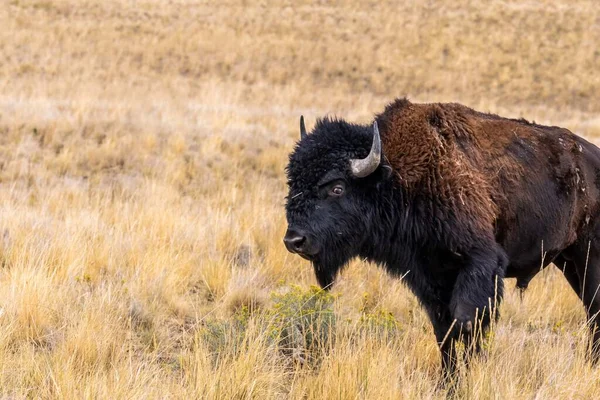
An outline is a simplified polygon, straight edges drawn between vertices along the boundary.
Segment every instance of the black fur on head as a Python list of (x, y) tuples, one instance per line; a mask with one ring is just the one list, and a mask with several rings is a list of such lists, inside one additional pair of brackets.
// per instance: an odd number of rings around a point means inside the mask
[(289, 189), (286, 205), (288, 231), (284, 240), (289, 250), (310, 260), (313, 264), (318, 282), (324, 288), (330, 287), (340, 269), (355, 256), (369, 257), (376, 239), (383, 225), (389, 225), (381, 209), (388, 209), (393, 191), (389, 172), (390, 168), (385, 161), (371, 174), (363, 178), (355, 178), (350, 169), (350, 159), (365, 158), (369, 153), (373, 139), (373, 129), (371, 125), (365, 126), (348, 123), (342, 120), (325, 118), (318, 121), (312, 133), (301, 139), (289, 157), (289, 163), (286, 169)]

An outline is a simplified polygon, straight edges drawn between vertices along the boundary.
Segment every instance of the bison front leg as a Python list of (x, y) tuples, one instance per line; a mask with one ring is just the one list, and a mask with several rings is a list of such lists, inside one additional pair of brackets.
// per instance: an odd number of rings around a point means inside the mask
[(459, 363), (457, 344), (461, 339), (465, 340), (465, 335), (461, 334), (461, 331), (453, 317), (447, 303), (446, 304), (428, 305), (427, 309), (430, 316), (436, 338), (440, 349), (441, 359), (441, 386), (452, 391), (456, 389), (458, 382), (459, 375), (457, 374)]
[(448, 301), (444, 302), (433, 302), (425, 304), (433, 326), (435, 335), (440, 349), (441, 357), (441, 387), (448, 389), (452, 392), (457, 388), (458, 380), (458, 361), (457, 343), (460, 338), (460, 333), (448, 307)]
[(497, 315), (497, 308), (503, 296), (503, 278), (507, 263), (507, 259), (501, 250), (496, 250), (496, 246), (491, 245), (489, 249), (474, 249), (465, 255), (465, 262), (459, 271), (453, 289), (450, 304), (450, 311), (455, 324), (465, 344), (465, 353), (468, 362), (469, 355), (479, 350), (479, 341), (473, 341), (475, 332), (483, 333), (488, 327), (492, 317)]
[(457, 332), (454, 328), (450, 312), (447, 307), (440, 304), (441, 305), (433, 306), (428, 310), (429, 312), (437, 342), (440, 348), (441, 356), (442, 378), (442, 382), (446, 384), (454, 380), (458, 364), (456, 345), (456, 341), (458, 338)]

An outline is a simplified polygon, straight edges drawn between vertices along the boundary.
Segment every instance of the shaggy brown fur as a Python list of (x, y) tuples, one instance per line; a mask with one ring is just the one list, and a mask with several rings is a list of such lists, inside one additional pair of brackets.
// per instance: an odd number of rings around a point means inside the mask
[[(460, 219), (473, 221), (475, 233), (492, 232), (510, 255), (531, 247), (538, 249), (536, 254), (527, 258), (527, 265), (537, 257), (542, 265), (542, 252), (546, 253), (544, 265), (551, 262), (554, 257), (577, 240), (577, 230), (598, 213), (599, 190), (595, 185), (587, 186), (587, 181), (594, 181), (598, 172), (586, 163), (590, 157), (597, 159), (599, 153), (596, 147), (563, 128), (542, 126), (524, 120), (507, 119), (495, 115), (481, 113), (460, 104), (414, 104), (405, 99), (400, 99), (389, 105), (377, 119), (382, 133), (383, 151), (399, 180), (411, 192), (428, 193), (437, 212), (457, 214)], [(534, 224), (542, 231), (536, 243), (520, 235), (515, 226), (526, 228)], [(511, 271), (510, 266), (507, 276), (520, 277), (519, 286), (525, 288), (535, 272)], [(548, 201), (548, 196), (569, 200), (569, 207)], [(589, 148), (587, 157), (583, 155), (584, 148)]]

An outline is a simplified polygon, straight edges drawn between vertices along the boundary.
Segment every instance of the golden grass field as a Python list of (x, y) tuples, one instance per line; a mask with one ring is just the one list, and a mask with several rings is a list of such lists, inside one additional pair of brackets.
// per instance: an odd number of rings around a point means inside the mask
[[(458, 101), (478, 109), (565, 127), (600, 145), (600, 6), (596, 0), (541, 0), (486, 2), (467, 0), (387, 2), (225, 1), (3, 0), (0, 11), (0, 398), (115, 399), (205, 398), (210, 399), (442, 399), (447, 393), (438, 387), (439, 354), (427, 316), (403, 284), (373, 266), (356, 261), (345, 270), (329, 296), (310, 287), (316, 283), (309, 263), (287, 253), (283, 245), (286, 158), (299, 136), (298, 117), (304, 113), (310, 128), (318, 116), (335, 115), (365, 124), (393, 98), (406, 95), (414, 101)], [(522, 300), (510, 280), (500, 319), (486, 343), (486, 355), (474, 362), (456, 395), (461, 399), (600, 399), (600, 370), (584, 362), (587, 333), (584, 309), (556, 268), (549, 268), (536, 277)]]

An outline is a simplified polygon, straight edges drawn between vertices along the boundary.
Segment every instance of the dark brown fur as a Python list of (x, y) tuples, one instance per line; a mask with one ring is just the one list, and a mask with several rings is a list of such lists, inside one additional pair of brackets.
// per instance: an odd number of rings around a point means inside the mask
[[(413, 104), (404, 98), (390, 104), (377, 120), (381, 128), (384, 153), (398, 178), (409, 190), (427, 193), (442, 204), (438, 207), (472, 221), (478, 231), (483, 230), (494, 234), (512, 259), (525, 260), (522, 264), (548, 264), (559, 253), (577, 241), (580, 236), (586, 237), (585, 220), (597, 217), (599, 193), (596, 183), (597, 169), (589, 163), (589, 158), (598, 159), (600, 153), (596, 147), (565, 129), (538, 125), (525, 120), (507, 119), (495, 115), (481, 113), (459, 104)], [(519, 284), (525, 287), (535, 272), (518, 263), (509, 268), (506, 275), (521, 278)], [(525, 238), (520, 233), (522, 229), (528, 229), (534, 224), (541, 233), (535, 242), (522, 243)], [(537, 254), (519, 255), (524, 247), (537, 248)], [(558, 201), (550, 201), (546, 196), (556, 197)]]

